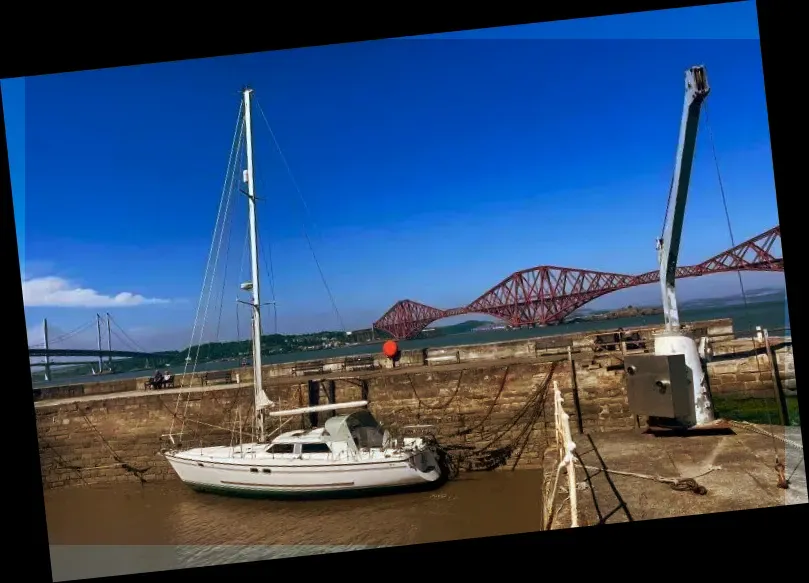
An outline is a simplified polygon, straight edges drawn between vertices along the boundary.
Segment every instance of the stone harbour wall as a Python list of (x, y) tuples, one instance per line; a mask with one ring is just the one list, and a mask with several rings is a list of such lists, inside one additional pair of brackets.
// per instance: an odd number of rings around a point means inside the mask
[[(595, 350), (584, 334), (579, 338), (552, 337), (512, 343), (527, 352), (518, 358), (500, 345), (456, 348), (468, 362), (429, 366), (408, 366), (358, 373), (326, 373), (312, 377), (273, 376), (265, 370), (267, 395), (281, 410), (323, 403), (368, 400), (371, 412), (395, 433), (406, 430), (407, 425), (433, 425), (438, 439), (446, 445), (465, 446), (476, 452), (508, 451), (509, 455), (501, 461), (500, 468), (540, 468), (546, 446), (553, 437), (553, 406), (550, 396), (554, 383), (561, 389), (574, 432), (580, 422), (586, 432), (606, 432), (632, 429), (636, 417), (628, 410), (621, 350)], [(181, 434), (185, 446), (238, 443), (239, 428), (249, 435), (252, 416), (252, 382), (240, 375), (241, 386), (172, 389), (161, 391), (133, 390), (106, 394), (64, 395), (58, 399), (41, 400), (35, 404), (43, 487), (50, 488), (107, 482), (176, 479), (159, 451), (169, 444), (167, 434)], [(728, 326), (722, 323), (702, 328), (721, 338), (714, 347), (714, 359), (707, 368), (714, 393), (747, 396), (761, 390), (772, 396), (772, 379), (766, 357), (754, 354), (752, 341), (728, 340)], [(789, 340), (772, 338), (771, 342), (783, 378), (794, 387), (794, 364)], [(270, 418), (268, 431), (294, 429), (306, 422), (303, 417), (290, 419), (282, 429)], [(468, 469), (476, 469), (479, 459), (469, 455), (461, 464)], [(474, 361), (472, 354), (488, 354)], [(525, 346), (533, 346), (533, 356)]]
[(717, 344), (714, 348), (713, 360), (708, 364), (709, 378), (712, 392), (715, 396), (737, 398), (758, 397), (773, 398), (776, 381), (780, 381), (786, 395), (795, 394), (797, 387), (791, 338), (770, 337), (769, 342), (777, 372), (774, 371), (764, 343), (753, 339), (741, 339)]
[[(443, 443), (469, 445), (479, 449), (509, 447), (514, 452), (506, 467), (540, 467), (548, 417), (545, 412), (544, 389), (554, 381), (565, 388), (572, 382), (568, 362), (552, 363), (531, 362), (466, 368), (382, 374), (362, 380), (296, 381), (268, 386), (265, 392), (283, 409), (328, 402), (333, 391), (337, 403), (367, 398), (371, 412), (395, 433), (411, 424), (435, 424), (435, 432)], [(94, 399), (38, 403), (36, 410), (43, 484), (46, 488), (119, 481), (175, 479), (159, 450), (168, 444), (165, 435), (182, 431), (185, 445), (236, 444), (240, 419), (247, 433), (251, 417), (252, 386), (244, 385), (234, 388), (217, 388), (132, 394), (112, 394)], [(621, 387), (623, 373), (616, 358), (603, 358), (576, 371), (580, 388), (587, 396), (581, 408), (584, 425), (590, 430), (603, 431), (628, 427), (631, 422)], [(305, 420), (293, 418), (283, 427), (284, 431), (299, 427)], [(277, 429), (276, 420), (269, 420), (269, 431)], [(610, 362), (618, 367), (610, 371)]]

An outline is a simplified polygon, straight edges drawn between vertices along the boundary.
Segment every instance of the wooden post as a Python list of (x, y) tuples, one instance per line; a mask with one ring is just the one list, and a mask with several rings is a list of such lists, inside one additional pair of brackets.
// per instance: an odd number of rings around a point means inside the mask
[(569, 345), (567, 349), (573, 393), (574, 405), (576, 409), (577, 422), (577, 426), (579, 434), (584, 434), (583, 423), (579, 399), (578, 389), (575, 365), (572, 355), (572, 349)]
[(782, 425), (789, 426), (789, 414), (779, 372), (778, 371), (776, 357), (770, 346), (768, 330), (764, 328), (763, 333), (763, 338), (768, 358), (770, 364), (776, 401), (778, 408), (780, 421)]
[[(313, 380), (309, 380), (307, 384), (308, 388), (308, 406), (310, 407), (320, 405), (320, 382)], [(311, 428), (317, 427), (319, 423), (319, 413), (315, 412), (310, 412), (308, 417)]]

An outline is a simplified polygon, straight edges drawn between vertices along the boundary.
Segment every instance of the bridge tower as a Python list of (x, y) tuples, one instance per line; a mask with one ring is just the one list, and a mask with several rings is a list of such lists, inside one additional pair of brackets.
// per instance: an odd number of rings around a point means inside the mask
[(111, 372), (112, 370), (112, 360), (111, 329), (111, 324), (110, 315), (107, 311), (106, 316), (106, 320), (108, 347), (108, 367)]
[(98, 343), (98, 362), (99, 366), (98, 373), (101, 374), (103, 367), (103, 361), (102, 338), (101, 325), (102, 319), (100, 314), (96, 314), (97, 331)]
[(44, 338), (44, 345), (46, 353), (45, 360), (45, 380), (50, 382), (51, 378), (51, 362), (49, 352), (49, 344), (48, 323), (46, 318), (43, 322)]

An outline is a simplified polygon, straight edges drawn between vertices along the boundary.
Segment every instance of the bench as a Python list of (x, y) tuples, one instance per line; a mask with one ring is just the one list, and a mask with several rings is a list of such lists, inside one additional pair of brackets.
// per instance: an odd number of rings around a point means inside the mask
[(168, 379), (163, 379), (159, 381), (156, 381), (152, 378), (146, 379), (144, 383), (144, 389), (147, 390), (157, 389), (174, 388), (175, 386), (175, 375), (170, 375)]
[(323, 369), (325, 364), (324, 362), (319, 361), (317, 362), (303, 363), (293, 368), (293, 376), (304, 376), (323, 373)]
[(594, 344), (594, 351), (599, 352), (604, 350), (611, 351), (621, 350), (621, 343), (623, 342), (627, 350), (646, 350), (646, 343), (642, 338), (639, 332), (635, 331), (630, 333), (624, 332), (616, 332), (612, 334), (602, 334), (595, 337)]
[(232, 371), (213, 371), (204, 373), (201, 377), (201, 382), (202, 386), (206, 386), (212, 381), (222, 381), (226, 384), (232, 383)]
[(372, 370), (376, 368), (376, 364), (374, 356), (358, 356), (354, 357), (346, 357), (344, 361), (344, 367), (346, 371), (365, 370)]

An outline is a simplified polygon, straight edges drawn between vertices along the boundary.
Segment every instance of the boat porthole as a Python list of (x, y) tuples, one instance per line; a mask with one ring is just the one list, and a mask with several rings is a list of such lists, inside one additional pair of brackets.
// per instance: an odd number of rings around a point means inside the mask
[(200, 462), (199, 462), (196, 464), (200, 467), (204, 467), (204, 464)]
[(258, 469), (256, 468), (250, 468), (250, 471), (256, 473), (258, 472)]
[(266, 468), (262, 470), (263, 472), (264, 473), (269, 474), (271, 473), (271, 469), (266, 469)]

